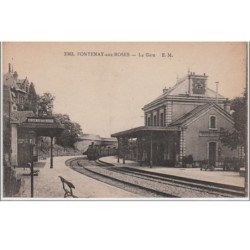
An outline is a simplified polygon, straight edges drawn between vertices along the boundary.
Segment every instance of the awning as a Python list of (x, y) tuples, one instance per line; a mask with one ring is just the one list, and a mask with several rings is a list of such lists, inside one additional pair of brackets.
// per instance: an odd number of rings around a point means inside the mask
[(176, 131), (180, 131), (180, 128), (178, 127), (169, 127), (151, 126), (142, 126), (138, 127), (123, 131), (112, 134), (111, 133), (111, 137), (129, 137), (131, 138), (140, 136), (153, 133), (159, 133), (168, 132), (172, 131), (172, 132)]
[(54, 137), (60, 134), (64, 130), (64, 126), (60, 123), (55, 120), (54, 117), (49, 117), (51, 118), (45, 117), (28, 117), (27, 120), (19, 125), (19, 128), (27, 130), (31, 130), (35, 132), (36, 132), (37, 136), (47, 136)]

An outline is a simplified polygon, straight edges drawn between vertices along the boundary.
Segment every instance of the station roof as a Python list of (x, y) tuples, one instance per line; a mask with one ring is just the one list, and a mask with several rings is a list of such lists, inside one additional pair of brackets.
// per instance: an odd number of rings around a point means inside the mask
[(27, 117), (27, 120), (19, 125), (19, 129), (20, 128), (27, 130), (33, 131), (39, 136), (56, 136), (61, 133), (64, 129), (64, 126), (53, 117)]
[(165, 100), (171, 100), (190, 102), (196, 101), (197, 102), (203, 102), (216, 101), (216, 97), (220, 103), (226, 101), (226, 98), (215, 91), (211, 89), (206, 85), (204, 94), (200, 95), (189, 93), (189, 88), (190, 82), (189, 84), (189, 79), (201, 79), (205, 80), (209, 77), (205, 74), (201, 75), (198, 75), (193, 72), (188, 72), (188, 74), (181, 78), (177, 79), (177, 80), (173, 87), (171, 87), (163, 89), (163, 93), (155, 99), (146, 105), (141, 109), (146, 110), (153, 108), (157, 105), (165, 105), (163, 104), (167, 101)]
[(185, 114), (170, 124), (170, 126), (182, 125), (182, 124), (191, 119), (191, 118), (196, 116), (202, 112), (206, 109), (212, 106), (214, 104), (208, 103), (207, 104), (201, 105), (198, 106), (189, 112)]
[(176, 120), (169, 124), (169, 126), (174, 126), (172, 127), (181, 126), (185, 124), (185, 123), (190, 121), (193, 119), (198, 117), (199, 115), (203, 114), (208, 110), (212, 108), (214, 108), (216, 109), (225, 116), (231, 121), (233, 121), (232, 118), (233, 117), (218, 105), (215, 103), (206, 103), (208, 104), (200, 105), (198, 106), (189, 112), (185, 114)]
[(130, 138), (139, 136), (152, 133), (168, 132), (171, 131), (180, 131), (180, 128), (176, 127), (169, 127), (151, 126), (141, 126), (139, 127), (138, 127), (123, 131), (115, 133), (110, 136), (115, 137), (130, 137)]

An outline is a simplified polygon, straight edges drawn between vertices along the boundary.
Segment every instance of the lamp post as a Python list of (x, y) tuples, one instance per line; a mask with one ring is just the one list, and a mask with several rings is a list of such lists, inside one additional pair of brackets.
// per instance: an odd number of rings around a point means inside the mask
[(50, 154), (51, 152), (50, 161), (50, 168), (53, 168), (53, 136), (49, 137), (51, 138), (51, 149)]
[(151, 131), (150, 136), (150, 168), (154, 167), (153, 166), (153, 134)]
[(34, 171), (33, 156), (33, 150), (34, 144), (30, 143), (30, 152), (31, 160), (29, 164), (28, 162), (28, 164), (30, 168), (31, 184), (31, 198), (35, 197), (34, 196)]
[(35, 145), (35, 142), (34, 144), (33, 139), (36, 134), (35, 132), (31, 130), (31, 131), (28, 132), (29, 137), (30, 153), (30, 163), (29, 161), (28, 165), (30, 168), (31, 184), (31, 198), (35, 197), (34, 196), (34, 172), (33, 155), (33, 149)]

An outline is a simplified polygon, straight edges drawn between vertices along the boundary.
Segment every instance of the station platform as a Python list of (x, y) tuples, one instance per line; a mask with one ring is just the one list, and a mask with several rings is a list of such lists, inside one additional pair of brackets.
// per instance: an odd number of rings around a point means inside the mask
[[(77, 172), (69, 167), (65, 165), (65, 161), (69, 159), (76, 157), (74, 156), (62, 156), (58, 157), (54, 157), (54, 164), (53, 168), (50, 168), (49, 159), (40, 162), (34, 165), (34, 170), (39, 170), (39, 175), (34, 177), (34, 198), (37, 199), (64, 199), (64, 192), (60, 178), (57, 176), (61, 176), (74, 184), (73, 194), (80, 198), (97, 198), (101, 199), (103, 198), (107, 199), (116, 198), (137, 198), (138, 195), (93, 179), (86, 176)], [(22, 175), (23, 181), (20, 194), (22, 196), (19, 198), (30, 198), (31, 192), (30, 176), (25, 176), (22, 174), (26, 174), (30, 173), (30, 169), (16, 168), (17, 174)]]
[(242, 187), (244, 187), (245, 178), (241, 176), (240, 176), (239, 172), (225, 171), (218, 169), (213, 170), (201, 171), (200, 168), (180, 168), (172, 167), (154, 166), (151, 168), (148, 166), (142, 165), (144, 166), (140, 166), (138, 162), (127, 160), (126, 159), (125, 164), (122, 163), (123, 159), (120, 159), (120, 163), (117, 162), (117, 157), (115, 156), (106, 156), (108, 157), (103, 157), (99, 159), (103, 162), (104, 162), (112, 164), (119, 167), (125, 167), (125, 166), (129, 167), (138, 168), (144, 170), (166, 174), (200, 180), (224, 184), (237, 186)]

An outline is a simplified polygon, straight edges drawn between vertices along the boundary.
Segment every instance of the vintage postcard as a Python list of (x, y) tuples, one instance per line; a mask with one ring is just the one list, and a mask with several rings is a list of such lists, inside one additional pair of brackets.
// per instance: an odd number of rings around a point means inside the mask
[(248, 200), (248, 166), (247, 162), (248, 136), (247, 115), (248, 105), (247, 66), (248, 44), (244, 42), (3, 42), (2, 47), (2, 115), (2, 131), (1, 196), (2, 200), (19, 199), (43, 200), (114, 199), (139, 200), (143, 199), (156, 200), (201, 199), (224, 200)]

